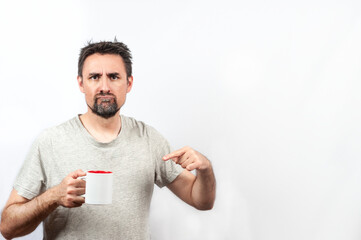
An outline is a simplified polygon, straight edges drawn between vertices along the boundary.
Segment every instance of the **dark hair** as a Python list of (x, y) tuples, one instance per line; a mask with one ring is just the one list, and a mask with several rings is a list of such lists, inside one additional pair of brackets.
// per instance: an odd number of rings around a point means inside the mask
[(82, 48), (80, 52), (78, 63), (78, 76), (82, 77), (82, 72), (84, 63), (87, 57), (93, 54), (98, 53), (103, 55), (106, 54), (113, 54), (121, 56), (125, 64), (126, 71), (127, 75), (127, 78), (132, 75), (132, 58), (131, 53), (129, 49), (125, 44), (121, 42), (117, 42), (115, 38), (114, 42), (106, 41), (97, 42), (97, 43), (88, 42), (88, 45)]

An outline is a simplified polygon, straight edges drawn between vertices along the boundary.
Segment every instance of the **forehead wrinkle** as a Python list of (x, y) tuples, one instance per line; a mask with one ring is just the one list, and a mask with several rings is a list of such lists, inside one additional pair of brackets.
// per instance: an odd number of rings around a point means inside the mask
[(84, 67), (83, 71), (88, 72), (88, 74), (92, 73), (107, 74), (117, 73), (119, 75), (123, 75), (123, 71), (125, 75), (126, 73), (126, 68), (124, 62), (124, 61), (121, 57), (117, 55), (108, 54), (102, 55), (98, 54), (95, 54), (91, 55), (86, 59), (84, 63)]

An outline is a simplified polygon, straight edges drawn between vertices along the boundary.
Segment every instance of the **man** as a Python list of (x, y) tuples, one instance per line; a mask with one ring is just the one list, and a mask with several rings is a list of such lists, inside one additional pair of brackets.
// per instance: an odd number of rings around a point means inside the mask
[[(81, 49), (78, 66), (78, 82), (80, 90), (84, 93), (88, 111), (58, 126), (45, 130), (34, 142), (20, 171), (2, 214), (0, 229), (4, 237), (8, 239), (25, 235), (33, 231), (40, 223), (44, 222), (44, 239), (150, 239), (148, 223), (149, 209), (154, 183), (161, 187), (166, 186), (182, 200), (200, 210), (212, 209), (215, 198), (215, 179), (210, 161), (200, 153), (187, 146), (171, 153), (169, 144), (156, 130), (140, 121), (118, 114), (125, 101), (127, 93), (131, 91), (133, 85), (131, 53), (125, 44), (116, 41), (92, 43)], [(85, 181), (78, 178), (86, 175), (86, 170), (110, 170), (114, 173), (113, 194), (113, 204), (100, 206), (84, 204)], [(189, 172), (196, 169), (196, 176)]]

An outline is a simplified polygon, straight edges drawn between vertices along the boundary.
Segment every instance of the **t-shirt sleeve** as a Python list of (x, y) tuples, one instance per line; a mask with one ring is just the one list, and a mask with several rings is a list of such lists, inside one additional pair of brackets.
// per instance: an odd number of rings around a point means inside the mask
[(162, 159), (163, 156), (172, 152), (172, 149), (168, 141), (159, 133), (154, 129), (150, 127), (151, 135), (151, 141), (152, 157), (155, 164), (155, 177), (154, 181), (157, 186), (161, 188), (167, 185), (173, 181), (184, 169), (179, 165), (174, 163), (172, 160), (164, 161)]
[(43, 192), (45, 187), (46, 178), (41, 156), (42, 143), (44, 140), (44, 135), (42, 134), (34, 141), (32, 145), (18, 174), (13, 187), (17, 192), (21, 196), (30, 200), (37, 196)]

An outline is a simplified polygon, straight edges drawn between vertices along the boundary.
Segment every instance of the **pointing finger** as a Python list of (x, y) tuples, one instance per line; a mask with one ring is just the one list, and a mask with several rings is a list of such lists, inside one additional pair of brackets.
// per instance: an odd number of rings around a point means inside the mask
[(183, 155), (186, 151), (186, 147), (185, 147), (183, 148), (182, 148), (166, 155), (163, 158), (164, 161), (166, 161), (170, 159), (179, 157)]

